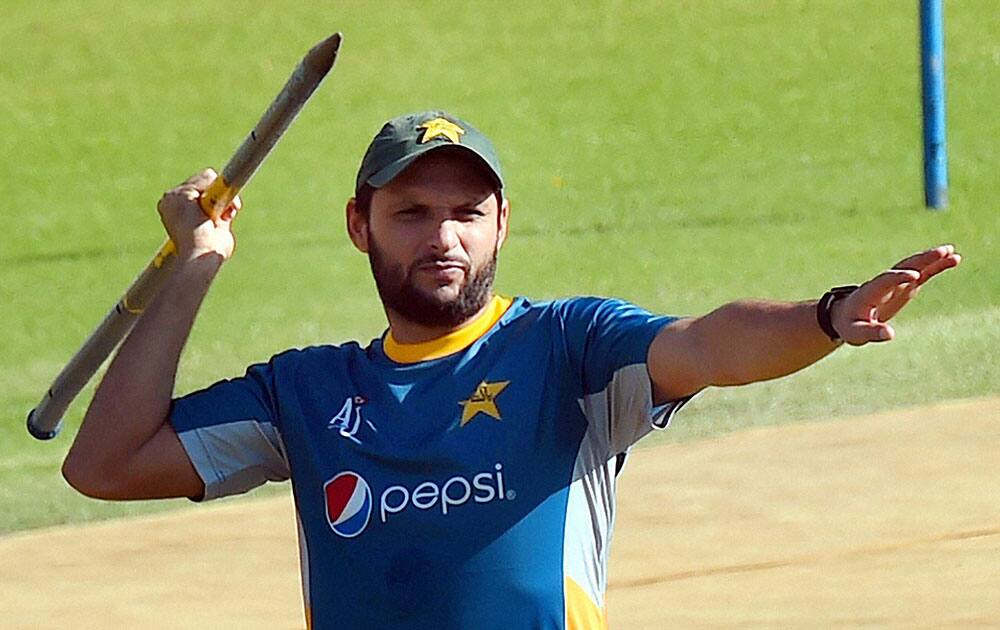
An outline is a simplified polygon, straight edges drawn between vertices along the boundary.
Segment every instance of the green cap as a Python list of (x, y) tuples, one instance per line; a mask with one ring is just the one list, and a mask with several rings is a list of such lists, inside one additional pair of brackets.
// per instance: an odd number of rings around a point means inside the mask
[(364, 156), (357, 176), (355, 192), (359, 191), (364, 183), (378, 189), (387, 184), (417, 159), (428, 152), (444, 147), (464, 149), (481, 161), (495, 178), (498, 189), (503, 187), (499, 160), (492, 144), (481, 132), (468, 123), (443, 111), (436, 110), (403, 115), (386, 122), (369, 146)]

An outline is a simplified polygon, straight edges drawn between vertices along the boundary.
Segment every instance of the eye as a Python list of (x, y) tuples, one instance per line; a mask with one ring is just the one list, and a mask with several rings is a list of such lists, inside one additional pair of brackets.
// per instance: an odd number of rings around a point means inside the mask
[(398, 217), (405, 220), (411, 220), (418, 219), (425, 214), (425, 209), (418, 206), (402, 208), (394, 214)]
[(458, 216), (465, 220), (475, 220), (486, 216), (486, 212), (474, 207), (469, 207), (467, 208), (460, 208), (457, 212)]

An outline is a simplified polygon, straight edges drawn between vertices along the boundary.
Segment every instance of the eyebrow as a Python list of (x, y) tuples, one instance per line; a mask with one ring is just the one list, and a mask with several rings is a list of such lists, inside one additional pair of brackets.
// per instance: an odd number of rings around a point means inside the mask
[[(401, 211), (414, 210), (423, 211), (432, 210), (434, 207), (423, 204), (416, 203), (412, 204), (403, 204), (394, 210), (396, 212)], [(468, 201), (452, 206), (447, 206), (451, 210), (475, 209), (485, 201), (485, 199), (481, 201)]]

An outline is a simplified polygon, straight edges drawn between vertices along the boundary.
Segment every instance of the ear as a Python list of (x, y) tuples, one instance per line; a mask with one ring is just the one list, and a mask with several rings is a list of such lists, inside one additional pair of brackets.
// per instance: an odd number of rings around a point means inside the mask
[(498, 228), (497, 249), (499, 250), (505, 242), (508, 232), (508, 228), (510, 209), (510, 201), (504, 196), (500, 205), (498, 212)]
[(346, 220), (349, 237), (356, 248), (363, 253), (368, 253), (368, 217), (363, 214), (357, 207), (356, 198), (353, 197), (348, 200), (346, 207)]

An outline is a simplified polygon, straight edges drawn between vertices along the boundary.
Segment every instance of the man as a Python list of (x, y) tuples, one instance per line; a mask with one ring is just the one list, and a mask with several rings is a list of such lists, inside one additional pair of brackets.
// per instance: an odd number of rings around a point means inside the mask
[(950, 245), (915, 254), (858, 288), (837, 288), (817, 301), (794, 303), (754, 301), (733, 302), (699, 318), (658, 317), (619, 300), (582, 298), (545, 302), (499, 297), (491, 291), (497, 256), (507, 237), (510, 211), (495, 150), (486, 138), (470, 124), (441, 111), (402, 116), (386, 123), (365, 154), (346, 213), (349, 237), (368, 256), (389, 326), (384, 336), (363, 347), (355, 343), (289, 351), (248, 369), (246, 375), (172, 401), (176, 364), (198, 308), (220, 266), (234, 252), (231, 225), (237, 205), (214, 224), (202, 215), (196, 199), (216, 174), (205, 170), (164, 195), (158, 210), (179, 251), (176, 270), (115, 357), (95, 395), (63, 469), (68, 482), (87, 495), (112, 499), (187, 497), (199, 500), (240, 493), (267, 481), (291, 478), (298, 516), (307, 620), (316, 628), (421, 627), (448, 628), (603, 628), (608, 548), (613, 523), (615, 478), (627, 450), (654, 426), (662, 427), (691, 396), (709, 386), (737, 385), (779, 377), (812, 364), (845, 342), (856, 346), (894, 338), (888, 321), (928, 279), (961, 261)]

